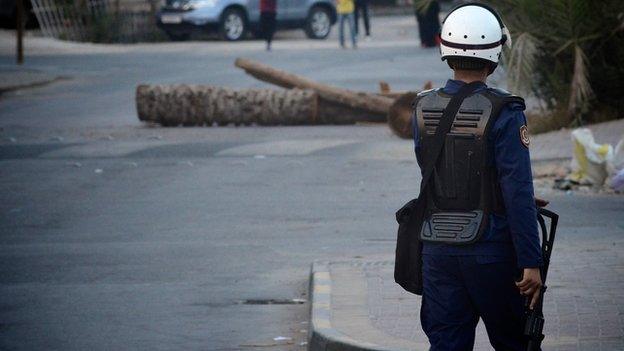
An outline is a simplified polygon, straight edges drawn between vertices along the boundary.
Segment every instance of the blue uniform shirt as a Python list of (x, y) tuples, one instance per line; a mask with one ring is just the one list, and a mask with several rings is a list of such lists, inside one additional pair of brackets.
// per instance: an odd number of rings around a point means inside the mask
[[(533, 268), (541, 266), (542, 262), (540, 241), (537, 226), (532, 177), (529, 153), (528, 147), (523, 144), (520, 133), (521, 127), (526, 125), (526, 118), (523, 112), (524, 107), (516, 103), (511, 103), (504, 107), (488, 134), (488, 163), (497, 170), (505, 207), (505, 215), (490, 214), (489, 226), (478, 241), (472, 244), (459, 246), (440, 243), (424, 242), (423, 254), (450, 255), (469, 255), (492, 256), (517, 260), (518, 268)], [(449, 80), (443, 90), (446, 94), (455, 94), (465, 83), (461, 81)], [(414, 142), (417, 159), (420, 163), (418, 138), (414, 137)], [(417, 123), (414, 123), (414, 135), (418, 136)], [(488, 87), (484, 83), (482, 88), (476, 91), (484, 90)]]

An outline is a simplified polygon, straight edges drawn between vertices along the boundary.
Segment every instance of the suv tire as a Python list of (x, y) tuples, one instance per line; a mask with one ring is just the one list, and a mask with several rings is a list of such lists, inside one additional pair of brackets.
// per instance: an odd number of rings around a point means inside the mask
[(331, 20), (331, 16), (330, 12), (326, 8), (318, 6), (314, 6), (310, 11), (307, 18), (305, 28), (305, 32), (308, 38), (313, 39), (326, 39), (330, 32), (332, 24)]
[(244, 38), (248, 28), (247, 22), (245, 14), (242, 10), (235, 8), (228, 8), (223, 12), (219, 26), (219, 33), (220, 37), (224, 40), (231, 41), (235, 41), (240, 40)]

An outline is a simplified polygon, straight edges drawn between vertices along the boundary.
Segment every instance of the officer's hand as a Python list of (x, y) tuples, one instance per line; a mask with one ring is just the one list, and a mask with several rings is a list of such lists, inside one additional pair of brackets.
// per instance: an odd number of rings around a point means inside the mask
[(536, 197), (534, 197), (536, 206), (541, 208), (542, 207), (546, 207), (549, 203), (549, 201)]
[(520, 291), (520, 293), (526, 296), (531, 296), (530, 308), (533, 309), (539, 298), (539, 295), (541, 291), (542, 282), (539, 268), (524, 268), (523, 273), (522, 280), (519, 282), (515, 282)]

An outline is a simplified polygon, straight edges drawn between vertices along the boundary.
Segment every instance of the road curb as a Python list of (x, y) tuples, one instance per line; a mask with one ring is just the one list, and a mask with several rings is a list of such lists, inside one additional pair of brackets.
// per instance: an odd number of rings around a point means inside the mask
[(331, 317), (331, 300), (332, 282), (328, 264), (321, 262), (314, 262), (311, 267), (310, 277), (309, 294), (311, 298), (311, 304), (309, 342), (309, 351), (393, 351), (390, 349), (373, 344), (356, 340), (342, 333), (332, 326)]

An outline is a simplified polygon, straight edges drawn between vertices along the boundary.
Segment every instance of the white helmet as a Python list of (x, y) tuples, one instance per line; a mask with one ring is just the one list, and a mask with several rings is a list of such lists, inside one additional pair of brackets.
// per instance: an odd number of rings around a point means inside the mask
[(444, 19), (440, 35), (441, 42), (440, 46), (441, 58), (443, 60), (452, 57), (466, 57), (482, 59), (489, 61), (493, 65), (492, 72), (498, 63), (502, 50), (502, 46), (506, 43), (510, 46), (511, 42), (509, 33), (497, 12), (489, 6), (478, 3), (467, 3), (455, 7)]

